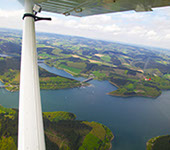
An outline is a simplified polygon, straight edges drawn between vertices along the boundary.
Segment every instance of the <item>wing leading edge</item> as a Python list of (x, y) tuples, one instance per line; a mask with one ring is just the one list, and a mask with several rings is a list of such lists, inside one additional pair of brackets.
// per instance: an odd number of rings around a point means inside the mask
[[(44, 11), (62, 14), (76, 16), (82, 17), (85, 16), (100, 14), (117, 12), (133, 10), (138, 12), (143, 11), (152, 11), (152, 7), (153, 8), (157, 7), (170, 6), (170, 0), (34, 0), (34, 2), (39, 4), (42, 6), (43, 10)], [(24, 3), (24, 0), (18, 0), (22, 3)]]

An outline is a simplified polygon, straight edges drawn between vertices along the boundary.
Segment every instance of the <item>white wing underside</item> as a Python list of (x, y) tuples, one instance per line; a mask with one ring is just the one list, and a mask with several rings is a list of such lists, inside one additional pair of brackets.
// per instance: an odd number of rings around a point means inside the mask
[[(34, 2), (41, 5), (43, 10), (44, 11), (62, 14), (68, 14), (68, 13), (73, 16), (77, 16), (81, 17), (86, 16), (100, 14), (117, 12), (133, 10), (138, 12), (143, 11), (152, 11), (152, 7), (153, 8), (157, 7), (170, 6), (170, 0), (34, 0)], [(25, 0), (19, 0), (23, 5), (24, 1)]]

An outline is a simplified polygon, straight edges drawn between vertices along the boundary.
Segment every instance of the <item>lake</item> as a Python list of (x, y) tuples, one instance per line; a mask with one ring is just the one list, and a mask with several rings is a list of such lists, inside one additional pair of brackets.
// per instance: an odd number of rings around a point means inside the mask
[[(147, 140), (154, 136), (170, 134), (170, 91), (165, 91), (161, 93), (163, 94), (156, 99), (137, 97), (132, 97), (128, 98), (116, 97), (105, 94), (118, 88), (112, 85), (107, 81), (101, 81), (93, 80), (89, 82), (92, 85), (88, 87), (83, 87), (70, 89), (54, 90), (41, 90), (42, 104), (43, 111), (66, 111), (75, 113), (77, 115), (77, 119), (91, 121), (96, 121), (101, 123), (109, 127), (112, 131), (115, 136), (115, 138), (112, 143), (112, 150), (145, 150)], [(18, 108), (18, 92), (9, 92), (2, 88), (0, 90), (0, 103), (5, 107), (9, 107)], [(59, 70), (53, 67), (50, 67), (42, 63), (39, 63), (39, 66), (51, 72), (67, 77), (76, 79), (81, 81), (85, 78), (76, 78), (65, 72), (66, 71)]]

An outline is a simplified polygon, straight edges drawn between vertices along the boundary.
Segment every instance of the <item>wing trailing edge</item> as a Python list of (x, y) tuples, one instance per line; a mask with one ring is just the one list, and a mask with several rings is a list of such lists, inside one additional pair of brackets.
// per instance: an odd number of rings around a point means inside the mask
[[(159, 7), (170, 6), (170, 0), (34, 0), (34, 2), (41, 5), (43, 10), (44, 11), (56, 13), (63, 14), (67, 16), (69, 15), (83, 17), (83, 16), (87, 16), (101, 14), (117, 12), (133, 10), (138, 12), (145, 11), (152, 11), (152, 8)], [(19, 0), (23, 5), (24, 1), (25, 0)]]

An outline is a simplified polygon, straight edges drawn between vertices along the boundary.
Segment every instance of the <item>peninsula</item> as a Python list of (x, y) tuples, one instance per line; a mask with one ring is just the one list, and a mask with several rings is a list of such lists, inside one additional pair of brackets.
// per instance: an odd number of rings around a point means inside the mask
[[(95, 122), (90, 122), (86, 121), (76, 120), (76, 115), (72, 113), (59, 111), (60, 112), (44, 112), (43, 114), (44, 126), (45, 135), (46, 147), (47, 150), (61, 150), (65, 149), (70, 150), (89, 150), (100, 149), (109, 150), (111, 147), (111, 140), (112, 142), (114, 136), (109, 128), (99, 123)], [(0, 149), (11, 150), (17, 150), (17, 146), (18, 126), (18, 111), (17, 109), (5, 108), (4, 107), (0, 105)]]
[(161, 136), (155, 137), (149, 140), (146, 145), (147, 146), (147, 150), (169, 150), (170, 148), (170, 135), (163, 135), (165, 136)]
[[(19, 72), (20, 66), (20, 59), (18, 58), (13, 58), (9, 57), (11, 58), (5, 58), (0, 60), (0, 79), (3, 84), (4, 82), (4, 86), (7, 90), (12, 91), (18, 91), (19, 89), (20, 71)], [(59, 76), (52, 73), (46, 71), (46, 70), (39, 67), (40, 83), (40, 88), (43, 89), (51, 89), (53, 90), (58, 89), (73, 88), (82, 86), (82, 83), (78, 81), (71, 79)], [(83, 86), (89, 85), (87, 83), (83, 83)]]

